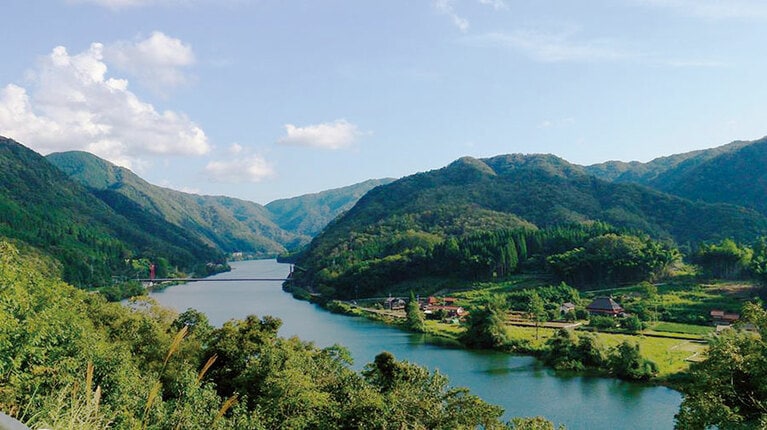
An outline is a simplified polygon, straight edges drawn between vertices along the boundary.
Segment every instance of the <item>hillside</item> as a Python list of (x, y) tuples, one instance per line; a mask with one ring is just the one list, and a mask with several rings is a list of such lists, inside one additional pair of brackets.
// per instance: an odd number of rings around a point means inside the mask
[(297, 275), (297, 280), (308, 285), (330, 284), (354, 273), (354, 279), (362, 280), (374, 268), (389, 276), (391, 271), (382, 269), (379, 263), (392, 267), (398, 264), (401, 272), (420, 255), (426, 255), (444, 245), (448, 238), (463, 239), (477, 234), (514, 229), (548, 229), (564, 225), (589, 225), (599, 221), (627, 231), (641, 232), (654, 238), (686, 245), (729, 237), (748, 241), (767, 230), (767, 219), (754, 211), (730, 205), (698, 203), (633, 184), (607, 182), (587, 174), (585, 169), (551, 155), (522, 155), (516, 154), (483, 159), (463, 158), (442, 169), (417, 174), (371, 190), (349, 211), (334, 222), (316, 238), (297, 263), (308, 271)]
[(190, 235), (184, 230), (148, 213), (139, 210), (129, 202), (122, 202), (125, 214), (132, 213), (135, 217), (123, 216), (94, 196), (83, 186), (73, 181), (39, 154), (10, 139), (0, 137), (0, 236), (18, 240), (40, 249), (52, 256), (61, 264), (62, 276), (68, 282), (81, 287), (110, 284), (113, 275), (124, 274), (130, 276), (135, 275), (133, 268), (125, 262), (134, 259), (145, 259), (204, 275), (207, 263), (224, 263), (223, 255)]
[(390, 183), (395, 180), (391, 178), (373, 179), (349, 186), (325, 191), (318, 193), (304, 195), (292, 198), (276, 200), (267, 204), (266, 209), (270, 212), (272, 220), (283, 229), (307, 238), (307, 242), (316, 235), (329, 223), (340, 214), (348, 210), (366, 193), (371, 189), (381, 185)]
[(664, 181), (663, 177), (672, 171), (681, 172), (686, 172), (691, 170), (703, 163), (725, 154), (735, 152), (753, 143), (748, 141), (736, 141), (725, 145), (705, 150), (699, 150), (657, 158), (645, 163), (634, 161), (629, 162), (617, 161), (610, 161), (584, 167), (586, 172), (597, 177), (608, 181), (637, 183), (649, 186)]
[(238, 251), (255, 254), (259, 256), (275, 255), (299, 244), (301, 238), (282, 229), (271, 220), (269, 212), (261, 205), (251, 202), (223, 196), (204, 196), (180, 192), (150, 184), (126, 168), (116, 166), (87, 152), (72, 151), (47, 155), (47, 159), (73, 179), (93, 190), (95, 195), (118, 212), (129, 216), (140, 215), (131, 209), (134, 205), (149, 213), (190, 232), (198, 239), (226, 253)]

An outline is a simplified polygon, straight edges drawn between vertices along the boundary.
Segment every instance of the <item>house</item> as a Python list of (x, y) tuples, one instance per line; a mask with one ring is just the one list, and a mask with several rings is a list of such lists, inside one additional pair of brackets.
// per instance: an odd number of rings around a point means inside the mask
[(717, 326), (722, 325), (729, 325), (739, 320), (740, 316), (738, 313), (728, 312), (721, 310), (715, 309), (710, 311), (710, 316), (713, 324)]
[(603, 297), (598, 297), (590, 304), (585, 309), (592, 315), (617, 316), (624, 314), (624, 309), (610, 297), (602, 296)]
[(424, 313), (428, 316), (432, 315), (436, 315), (442, 311), (447, 318), (458, 318), (462, 317), (466, 313), (463, 307), (457, 306), (439, 305), (435, 305), (429, 307)]
[(385, 309), (394, 310), (400, 310), (405, 309), (406, 303), (404, 299), (396, 297), (389, 297), (384, 301), (383, 305)]
[(560, 313), (562, 314), (566, 314), (570, 312), (574, 312), (575, 310), (575, 304), (574, 304), (570, 302), (564, 302), (560, 307)]

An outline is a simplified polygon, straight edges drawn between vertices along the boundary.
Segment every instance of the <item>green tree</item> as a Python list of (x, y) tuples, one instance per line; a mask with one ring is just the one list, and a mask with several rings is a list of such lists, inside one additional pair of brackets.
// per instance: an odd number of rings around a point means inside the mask
[(609, 357), (609, 365), (611, 372), (621, 379), (634, 380), (648, 380), (658, 372), (657, 364), (643, 357), (640, 352), (638, 344), (633, 344), (628, 341), (624, 341), (613, 349)]
[(471, 311), (468, 318), (468, 323), (466, 331), (461, 335), (461, 339), (464, 344), (472, 348), (496, 348), (502, 346), (508, 342), (508, 337), (505, 325), (506, 319), (506, 315), (505, 302), (497, 297), (490, 299), (481, 307)]
[(420, 333), (426, 332), (424, 313), (420, 310), (420, 305), (413, 292), (411, 290), (410, 299), (406, 306), (406, 322), (405, 324), (408, 330)]
[(754, 333), (737, 330), (730, 330), (710, 339), (707, 357), (704, 361), (690, 365), (690, 384), (685, 388), (683, 400), (676, 417), (676, 428), (686, 430), (710, 428), (729, 429), (741, 429), (764, 428), (767, 424), (767, 312), (759, 303), (747, 303), (742, 311), (743, 319), (755, 325), (758, 333)]
[(702, 245), (694, 257), (694, 261), (701, 266), (706, 273), (710, 276), (721, 278), (732, 279), (740, 277), (748, 268), (751, 263), (753, 252), (750, 247), (739, 244), (729, 238), (723, 240), (717, 244)]
[[(508, 424), (508, 428), (511, 430), (555, 430), (554, 423), (542, 417), (518, 417), (512, 419)], [(561, 430), (565, 430), (564, 425), (561, 425), (556, 429)]]
[(548, 314), (546, 311), (544, 301), (536, 291), (532, 291), (530, 294), (529, 302), (527, 311), (530, 318), (534, 321), (536, 330), (536, 339), (539, 339), (539, 327), (542, 322), (546, 322), (548, 318)]
[(426, 368), (403, 361), (397, 361), (391, 353), (383, 352), (375, 357), (374, 362), (366, 366), (363, 374), (367, 382), (378, 388), (383, 397), (382, 407), (380, 412), (386, 428), (474, 429), (480, 426), (487, 429), (502, 428), (499, 419), (503, 411), (500, 407), (488, 404), (462, 388), (450, 388), (446, 377), (438, 372), (429, 372)]

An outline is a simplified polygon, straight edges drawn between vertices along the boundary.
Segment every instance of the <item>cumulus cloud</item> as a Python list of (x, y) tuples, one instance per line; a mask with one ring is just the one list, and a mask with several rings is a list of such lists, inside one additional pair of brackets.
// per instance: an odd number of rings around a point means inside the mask
[(181, 68), (194, 64), (195, 58), (191, 46), (184, 44), (181, 40), (167, 36), (161, 32), (153, 32), (149, 38), (135, 42), (128, 42), (122, 41), (105, 47), (103, 53), (105, 61), (119, 70), (127, 73), (137, 78), (142, 84), (158, 93), (163, 93), (168, 89), (187, 83), (188, 79)]
[(314, 147), (335, 150), (351, 146), (362, 133), (359, 131), (357, 126), (343, 119), (332, 122), (300, 127), (290, 124), (285, 124), (286, 135), (277, 141), (278, 144)]
[(159, 111), (130, 91), (128, 80), (107, 77), (108, 69), (103, 56), (104, 45), (95, 42), (85, 51), (71, 56), (63, 46), (56, 47), (48, 56), (42, 58), (35, 70), (30, 72), (31, 78), (29, 89), (11, 83), (0, 91), (0, 134), (13, 138), (42, 153), (77, 149), (91, 152), (118, 164), (129, 167), (147, 155), (200, 155), (209, 152), (210, 146), (202, 129), (182, 113), (167, 110)]
[(257, 155), (253, 155), (245, 157), (239, 157), (235, 159), (211, 161), (206, 166), (204, 170), (211, 180), (216, 182), (231, 183), (235, 183), (258, 182), (274, 175), (274, 171), (271, 165), (263, 158)]

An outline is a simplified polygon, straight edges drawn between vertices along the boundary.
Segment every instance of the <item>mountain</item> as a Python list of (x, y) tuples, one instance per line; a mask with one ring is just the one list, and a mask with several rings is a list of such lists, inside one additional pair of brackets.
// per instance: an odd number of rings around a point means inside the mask
[(95, 196), (85, 187), (74, 181), (40, 155), (12, 140), (0, 136), (0, 236), (17, 240), (37, 248), (54, 257), (61, 265), (62, 276), (67, 282), (81, 287), (110, 284), (114, 275), (135, 275), (135, 269), (129, 264), (131, 260), (144, 259), (202, 275), (206, 274), (211, 264), (224, 263), (223, 255), (179, 227), (139, 210), (129, 202), (123, 202), (126, 212), (137, 216), (130, 218), (117, 212)]
[(301, 238), (280, 228), (270, 219), (271, 215), (263, 206), (253, 202), (222, 196), (204, 196), (177, 191), (150, 184), (126, 168), (116, 166), (90, 153), (77, 151), (49, 154), (47, 159), (73, 179), (93, 190), (94, 195), (118, 212), (124, 213), (136, 206), (147, 212), (191, 233), (198, 239), (226, 253), (243, 252), (264, 256), (278, 254), (301, 243)]
[[(753, 210), (726, 204), (695, 202), (635, 184), (609, 182), (590, 175), (586, 169), (551, 155), (527, 155), (513, 154), (484, 159), (464, 157), (441, 169), (409, 176), (371, 190), (351, 209), (330, 224), (297, 259), (297, 265), (304, 270), (295, 272), (297, 285), (365, 288), (368, 293), (376, 293), (382, 284), (366, 286), (367, 280), (409, 271), (417, 261), (429, 259), (435, 249), (451, 247), (450, 241), (470, 240), (480, 234), (496, 235), (511, 230), (555, 229), (559, 226), (576, 225), (587, 226), (603, 222), (621, 229), (684, 245), (731, 237), (741, 240), (750, 240), (767, 230), (767, 218)], [(423, 276), (429, 273), (411, 273), (406, 276)], [(332, 293), (348, 296), (348, 291)], [(496, 240), (491, 237), (482, 241)]]
[[(611, 162), (585, 167), (588, 172), (616, 182), (630, 182), (642, 184), (658, 190), (696, 201), (715, 203), (728, 203), (754, 209), (767, 216), (767, 138), (754, 141), (738, 141), (716, 148), (659, 158), (643, 164), (636, 162), (621, 166), (618, 162)], [(619, 174), (615, 174), (621, 167), (625, 168)]]
[(308, 194), (292, 198), (276, 200), (267, 204), (266, 209), (270, 212), (272, 220), (283, 229), (305, 237), (309, 240), (316, 235), (329, 223), (340, 214), (348, 210), (366, 193), (373, 188), (393, 182), (393, 177), (383, 179), (373, 179), (349, 186), (325, 191), (313, 194)]

